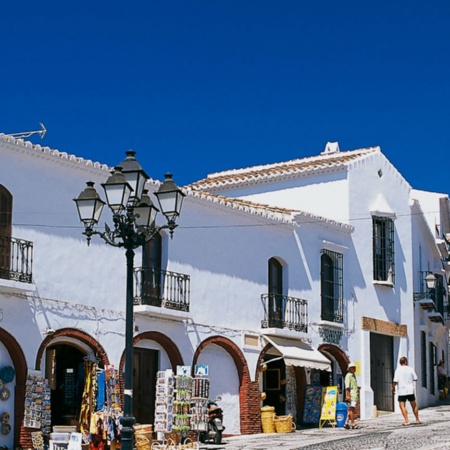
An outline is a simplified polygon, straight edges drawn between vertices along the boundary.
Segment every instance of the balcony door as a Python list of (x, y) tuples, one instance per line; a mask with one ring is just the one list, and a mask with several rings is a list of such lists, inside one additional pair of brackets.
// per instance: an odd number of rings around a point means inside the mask
[(143, 249), (143, 257), (142, 288), (142, 303), (148, 305), (157, 306), (161, 306), (161, 302), (162, 298), (161, 293), (161, 284), (162, 274), (161, 270), (162, 264), (162, 237), (158, 232), (151, 240), (146, 243)]
[(0, 278), (9, 279), (11, 252), (11, 239), (12, 207), (13, 199), (11, 194), (4, 186), (0, 185)]
[(282, 281), (282, 265), (276, 258), (270, 258), (268, 266), (268, 282), (269, 304), (269, 327), (273, 327), (278, 328), (282, 327), (283, 318), (282, 303), (283, 286)]

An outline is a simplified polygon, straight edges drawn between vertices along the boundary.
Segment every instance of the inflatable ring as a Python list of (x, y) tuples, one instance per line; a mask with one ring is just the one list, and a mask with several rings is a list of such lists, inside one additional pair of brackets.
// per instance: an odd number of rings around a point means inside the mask
[(9, 422), (10, 418), (10, 414), (7, 412), (0, 414), (0, 422), (3, 424), (5, 424)]
[(11, 431), (11, 426), (8, 424), (3, 424), (1, 428), (1, 431), (3, 435), (8, 435)]

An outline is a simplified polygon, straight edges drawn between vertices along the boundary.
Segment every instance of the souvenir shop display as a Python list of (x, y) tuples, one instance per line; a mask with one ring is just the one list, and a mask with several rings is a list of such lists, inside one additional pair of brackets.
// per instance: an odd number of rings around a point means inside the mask
[(210, 380), (206, 378), (194, 378), (192, 381), (191, 413), (191, 430), (199, 432), (203, 432), (208, 430), (209, 413), (208, 412), (208, 402), (210, 390)]
[(154, 424), (154, 429), (157, 433), (158, 439), (164, 441), (165, 437), (164, 433), (171, 433), (173, 430), (173, 416), (174, 384), (174, 372), (170, 369), (157, 372), (156, 393), (155, 417)]
[(190, 427), (190, 408), (192, 389), (192, 377), (187, 375), (177, 375), (175, 378), (175, 383), (173, 407), (173, 430), (181, 433), (189, 431)]
[(41, 429), (46, 434), (50, 433), (51, 429), (51, 401), (50, 403), (51, 394), (48, 382), (44, 377), (29, 373), (26, 380), (25, 403), (25, 412), (24, 425), (25, 427)]
[(112, 366), (106, 366), (105, 370), (101, 369), (96, 366), (93, 368), (95, 369), (91, 375), (91, 382), (95, 376), (93, 386), (95, 399), (91, 403), (89, 426), (89, 436), (86, 432), (81, 436), (84, 443), (90, 441), (92, 449), (100, 449), (104, 448), (106, 443), (110, 445), (110, 448), (114, 448), (120, 439), (120, 419), (122, 415), (122, 411), (120, 407), (120, 395), (119, 374), (117, 370)]

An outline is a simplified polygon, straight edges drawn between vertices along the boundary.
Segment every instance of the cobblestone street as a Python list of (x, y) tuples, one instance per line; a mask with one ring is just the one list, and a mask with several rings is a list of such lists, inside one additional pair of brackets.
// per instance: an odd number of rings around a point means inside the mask
[[(420, 411), (421, 425), (402, 426), (403, 420), (401, 415), (396, 413), (385, 414), (375, 419), (359, 422), (360, 429), (354, 430), (347, 430), (343, 428), (326, 427), (321, 429), (315, 428), (298, 430), (294, 433), (284, 434), (261, 434), (248, 436), (230, 437), (224, 437), (222, 445), (202, 445), (200, 449), (233, 450), (266, 450), (273, 449), (294, 450), (298, 449), (311, 450), (331, 449), (336, 450), (361, 450), (394, 449), (408, 450), (413, 449), (450, 449), (450, 404), (443, 404), (438, 406), (427, 408)], [(411, 419), (412, 414), (409, 409)]]

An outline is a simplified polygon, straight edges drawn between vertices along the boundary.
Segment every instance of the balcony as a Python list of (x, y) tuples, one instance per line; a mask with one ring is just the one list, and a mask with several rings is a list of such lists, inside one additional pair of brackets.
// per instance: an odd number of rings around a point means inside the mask
[(296, 298), (278, 294), (262, 294), (261, 299), (264, 310), (264, 318), (261, 323), (262, 328), (278, 328), (304, 332), (308, 332), (307, 300)]
[(154, 306), (179, 311), (189, 312), (190, 300), (190, 277), (184, 274), (158, 269), (140, 267), (135, 269), (134, 273), (135, 277), (134, 290), (134, 305), (143, 305)]
[(0, 279), (10, 280), (25, 283), (32, 283), (33, 242), (32, 242), (12, 237), (0, 236)]

